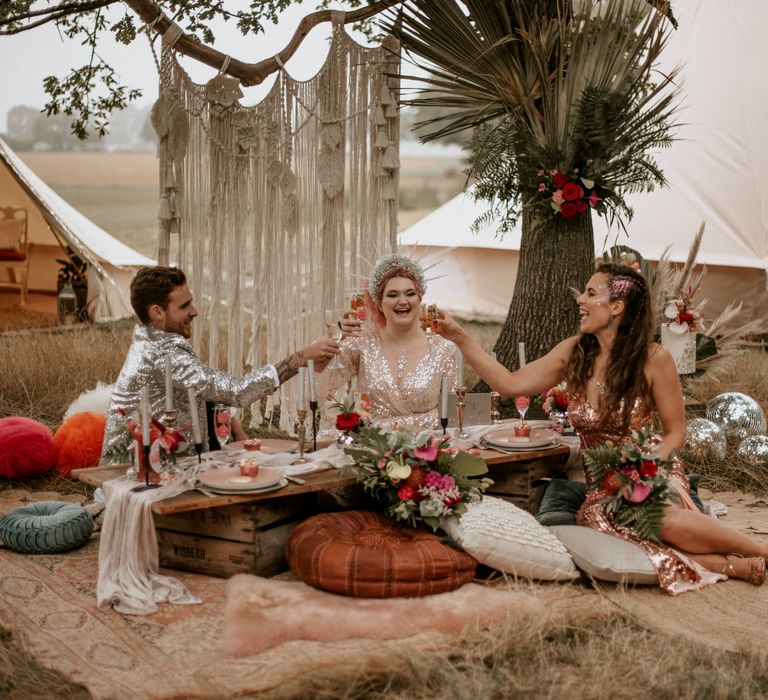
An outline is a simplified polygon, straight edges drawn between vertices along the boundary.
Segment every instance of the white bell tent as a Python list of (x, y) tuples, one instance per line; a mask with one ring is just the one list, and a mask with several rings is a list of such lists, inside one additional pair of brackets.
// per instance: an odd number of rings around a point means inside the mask
[[(0, 138), (0, 207), (13, 207), (26, 209), (28, 224), (29, 266), (28, 291), (56, 293), (58, 265), (56, 259), (65, 257), (63, 247), (68, 246), (81, 258), (88, 263), (88, 309), (94, 321), (112, 320), (131, 315), (129, 287), (133, 276), (139, 267), (156, 264), (153, 260), (141, 254), (114, 238), (67, 203), (47, 185)], [(0, 261), (0, 287), (5, 272)]]
[[(768, 24), (768, 4), (762, 0), (741, 0), (735, 3), (717, 3), (706, 0), (692, 0), (674, 5), (681, 27), (672, 33), (659, 70), (683, 64), (683, 107), (679, 115), (678, 141), (656, 156), (670, 187), (627, 197), (636, 214), (627, 227), (629, 236), (618, 230), (608, 232), (604, 220), (594, 215), (596, 255), (617, 243), (635, 248), (647, 259), (655, 262), (669, 245), (672, 261), (684, 261), (700, 223), (707, 224), (697, 261), (709, 269), (699, 299), (710, 299), (703, 312), (710, 320), (732, 299), (744, 301), (742, 320), (761, 318), (768, 322), (768, 297), (766, 274), (768, 267), (768, 163), (768, 131), (763, 122), (768, 109), (768, 61), (764, 60), (765, 28)], [(438, 277), (429, 284), (428, 299), (466, 318), (499, 319), (505, 317), (514, 288), (520, 242), (519, 228), (497, 239), (495, 227), (487, 227), (476, 236), (470, 232), (471, 223), (488, 208), (483, 202), (475, 203), (470, 195), (460, 195), (400, 234), (398, 242), (428, 264), (436, 263), (427, 276)]]

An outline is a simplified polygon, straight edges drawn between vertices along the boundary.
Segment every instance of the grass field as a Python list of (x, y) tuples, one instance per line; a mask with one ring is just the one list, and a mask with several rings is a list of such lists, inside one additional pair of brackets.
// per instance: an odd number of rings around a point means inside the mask
[[(95, 153), (20, 153), (21, 158), (50, 186), (69, 203), (113, 236), (141, 253), (154, 256), (157, 228), (158, 194), (158, 161), (153, 153)], [(401, 195), (400, 230), (406, 228), (460, 192), (464, 185), (465, 177), (461, 171), (463, 165), (458, 158), (401, 158)]]

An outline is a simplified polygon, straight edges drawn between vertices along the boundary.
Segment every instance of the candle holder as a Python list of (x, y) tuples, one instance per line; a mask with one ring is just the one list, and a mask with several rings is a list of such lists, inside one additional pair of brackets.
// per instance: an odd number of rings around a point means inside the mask
[(443, 417), (445, 418), (440, 418), (440, 423), (442, 430), (443, 436), (447, 435), (448, 417)]
[(198, 460), (198, 464), (201, 464), (202, 460), (203, 447), (203, 443), (201, 442), (199, 443), (194, 443), (194, 448), (196, 455), (197, 453)]
[(310, 400), (309, 404), (312, 414), (312, 427), (313, 447), (313, 451), (317, 451), (317, 418), (318, 400)]
[(457, 398), (456, 411), (457, 409), (458, 431), (458, 437), (461, 439), (465, 439), (469, 436), (464, 431), (464, 421), (465, 405), (464, 398), (465, 400), (466, 387), (462, 386), (463, 387), (456, 387), (455, 391)]
[(145, 483), (130, 490), (134, 492), (140, 492), (155, 489), (160, 487), (160, 483), (150, 483), (149, 477), (150, 464), (149, 463), (150, 445), (143, 445), (142, 448), (143, 462), (145, 477)]
[(500, 418), (500, 413), (498, 409), (498, 403), (501, 397), (499, 393), (493, 390), (490, 393), (490, 403), (491, 407), (490, 412), (490, 418), (491, 424), (499, 424), (501, 419)]
[(170, 410), (166, 409), (163, 416), (163, 421), (166, 429), (173, 429), (176, 420), (177, 414), (177, 409), (172, 409)]
[(299, 457), (290, 464), (301, 464), (306, 463), (310, 460), (304, 457), (305, 442), (306, 436), (306, 430), (305, 421), (307, 413), (307, 409), (297, 409), (297, 415), (298, 421), (297, 430), (299, 453)]

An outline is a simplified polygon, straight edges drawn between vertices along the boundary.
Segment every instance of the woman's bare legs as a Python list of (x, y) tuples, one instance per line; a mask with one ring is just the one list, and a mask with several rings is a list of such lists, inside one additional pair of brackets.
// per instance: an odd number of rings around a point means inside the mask
[(736, 554), (746, 557), (761, 557), (768, 560), (768, 545), (757, 541), (700, 512), (670, 506), (666, 510), (662, 523), (661, 539), (676, 548), (691, 555), (696, 559), (695, 555), (726, 554)]
[(696, 554), (684, 553), (691, 559), (708, 571), (725, 574), (730, 578), (746, 581), (755, 585), (762, 585), (765, 579), (766, 563), (762, 557), (743, 558), (738, 555), (704, 554)]

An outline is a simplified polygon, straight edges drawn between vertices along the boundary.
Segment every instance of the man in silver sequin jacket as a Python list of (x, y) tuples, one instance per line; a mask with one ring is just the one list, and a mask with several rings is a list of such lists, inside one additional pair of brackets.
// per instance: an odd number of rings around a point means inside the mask
[(208, 366), (199, 360), (188, 341), (191, 334), (191, 324), (197, 313), (184, 273), (178, 268), (157, 266), (140, 269), (131, 284), (131, 304), (140, 322), (135, 327), (130, 348), (111, 397), (102, 451), (102, 464), (111, 461), (119, 443), (126, 439), (125, 426), (127, 418), (138, 414), (140, 392), (143, 386), (148, 386), (151, 415), (160, 416), (165, 408), (165, 358), (170, 355), (173, 381), (173, 402), (177, 411), (175, 426), (182, 428), (191, 424), (187, 389), (192, 388), (198, 398), (198, 406), (205, 442), (206, 422), (203, 412), (205, 400), (235, 406), (246, 406), (270, 393), (297, 373), (299, 367), (305, 366), (308, 360), (314, 360), (319, 372), (338, 351), (337, 341), (322, 337), (276, 364), (268, 364), (240, 378)]

